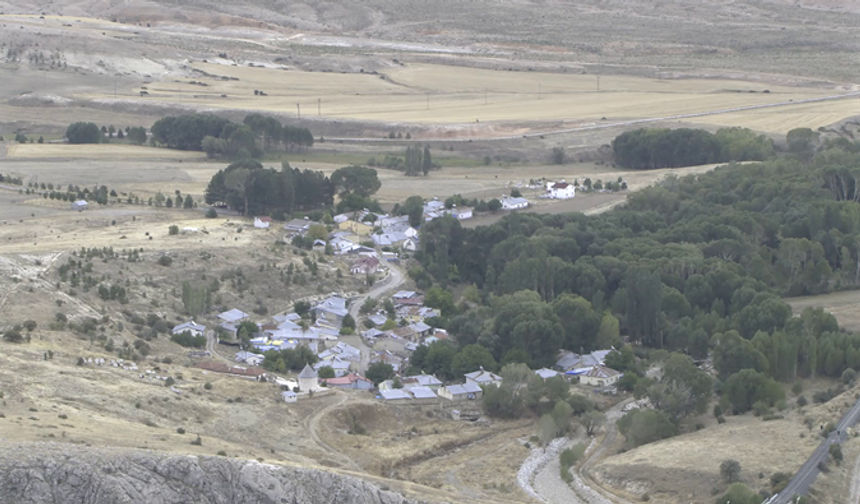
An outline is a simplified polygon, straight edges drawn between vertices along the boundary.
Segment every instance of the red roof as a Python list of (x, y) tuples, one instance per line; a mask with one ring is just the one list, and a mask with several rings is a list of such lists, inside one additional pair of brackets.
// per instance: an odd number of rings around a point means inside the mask
[(564, 182), (560, 182), (555, 184), (551, 187), (554, 189), (564, 189), (568, 187), (569, 185), (568, 183)]
[(420, 296), (410, 298), (403, 298), (395, 300), (395, 304), (400, 305), (423, 306), (424, 298)]
[(272, 217), (264, 216), (262, 217), (257, 217), (258, 220), (262, 222), (271, 222), (273, 221)]
[(335, 386), (344, 385), (349, 385), (357, 381), (363, 381), (370, 382), (370, 380), (354, 373), (351, 373), (339, 378), (333, 378), (324, 380), (329, 385)]
[(365, 265), (369, 267), (377, 266), (379, 264), (379, 260), (374, 257), (363, 257), (355, 262), (353, 266), (361, 266)]

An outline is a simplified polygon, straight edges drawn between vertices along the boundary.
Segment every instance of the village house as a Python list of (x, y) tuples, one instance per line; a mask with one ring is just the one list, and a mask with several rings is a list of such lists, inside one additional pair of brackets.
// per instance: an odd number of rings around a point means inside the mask
[(455, 401), (474, 400), (479, 399), (483, 396), (483, 391), (480, 386), (475, 383), (468, 382), (463, 384), (445, 386), (438, 389), (438, 396), (450, 400)]
[(430, 334), (433, 328), (422, 321), (417, 322), (406, 326), (414, 332), (417, 337), (423, 338)]
[(502, 382), (502, 377), (481, 368), (479, 370), (474, 372), (465, 374), (466, 383), (473, 383), (479, 386), (486, 385), (500, 386)]
[(284, 229), (285, 229), (288, 236), (291, 237), (298, 235), (302, 235), (306, 234), (309, 229), (310, 225), (315, 223), (307, 219), (302, 220), (300, 219), (295, 219), (288, 222), (284, 225)]
[(600, 366), (604, 365), (605, 358), (613, 349), (607, 350), (600, 350), (592, 352), (589, 354), (581, 355), (564, 350), (559, 352), (560, 356), (555, 365), (556, 370), (569, 374), (580, 374), (595, 366)]
[(71, 205), (71, 210), (75, 211), (79, 211), (79, 212), (87, 209), (88, 205), (87, 201), (83, 200), (76, 200), (78, 201), (74, 201)]
[(435, 402), (438, 398), (437, 394), (433, 390), (428, 387), (419, 386), (417, 387), (412, 387), (404, 390), (412, 396), (416, 404), (423, 404)]
[(336, 377), (340, 377), (349, 373), (350, 369), (350, 363), (337, 357), (332, 356), (325, 359), (320, 359), (312, 367), (318, 372), (324, 367), (331, 367)]
[(558, 199), (569, 199), (575, 197), (575, 186), (567, 183), (563, 180), (560, 182), (555, 183), (549, 182), (547, 184), (547, 190), (549, 198)]
[(206, 326), (196, 323), (192, 319), (188, 322), (181, 324), (177, 325), (172, 329), (171, 333), (175, 335), (180, 334), (187, 332), (194, 336), (202, 336), (206, 331)]
[(526, 208), (529, 206), (529, 201), (522, 197), (506, 197), (501, 200), (503, 210), (514, 210)]
[(415, 252), (420, 248), (420, 242), (418, 237), (409, 237), (401, 244), (401, 248), (406, 251)]
[(442, 385), (441, 381), (433, 375), (422, 374), (418, 375), (407, 376), (402, 379), (403, 388), (426, 387), (434, 391), (438, 390)]
[(375, 314), (368, 317), (368, 318), (374, 325), (379, 326), (380, 326), (386, 323), (388, 319), (386, 315), (379, 314)]
[(402, 367), (403, 362), (403, 358), (388, 350), (383, 350), (385, 351), (380, 351), (375, 355), (371, 357), (371, 364), (379, 362), (391, 365), (393, 369), (396, 373), (399, 373)]
[(332, 379), (326, 379), (325, 382), (329, 387), (333, 387), (354, 389), (363, 390), (369, 390), (373, 388), (373, 384), (372, 381), (355, 373), (351, 373), (344, 376)]
[(413, 399), (411, 395), (401, 389), (390, 389), (388, 390), (379, 390), (379, 396), (386, 402), (401, 402), (410, 401)]
[(257, 366), (261, 365), (264, 360), (264, 356), (250, 352), (246, 351), (241, 351), (236, 354), (235, 359), (238, 362), (249, 364), (247, 365)]
[(319, 389), (318, 376), (317, 372), (309, 365), (306, 365), (298, 377), (299, 389), (300, 391), (305, 393), (315, 391)]
[(289, 390), (288, 391), (284, 391), (281, 393), (283, 400), (287, 403), (293, 403), (297, 402), (297, 399), (298, 395), (294, 392)]
[(546, 368), (542, 368), (534, 371), (535, 374), (540, 377), (544, 380), (558, 376), (561, 374), (556, 371)]
[(343, 342), (338, 342), (335, 346), (322, 352), (318, 355), (319, 359), (326, 359), (330, 357), (335, 356), (341, 359), (359, 363), (361, 359), (361, 351), (357, 348)]
[(218, 318), (223, 321), (228, 323), (235, 324), (239, 323), (243, 321), (249, 317), (249, 315), (237, 309), (231, 309), (218, 315)]
[(604, 387), (614, 385), (623, 375), (622, 373), (604, 366), (595, 366), (583, 374), (579, 375), (580, 381), (583, 384), (599, 387)]
[(260, 217), (254, 217), (254, 227), (256, 228), (265, 229), (269, 228), (273, 220), (271, 217), (265, 216)]
[(455, 204), (450, 211), (451, 216), (458, 220), (465, 220), (473, 218), (473, 209), (469, 207), (457, 207)]
[(385, 334), (383, 332), (375, 328), (371, 328), (361, 333), (361, 337), (372, 341)]
[(379, 260), (374, 257), (363, 257), (351, 265), (350, 272), (354, 275), (362, 275), (375, 274), (379, 268)]
[(336, 327), (341, 327), (342, 322), (348, 313), (346, 305), (346, 300), (336, 296), (332, 296), (322, 301), (312, 309), (318, 321), (324, 321)]

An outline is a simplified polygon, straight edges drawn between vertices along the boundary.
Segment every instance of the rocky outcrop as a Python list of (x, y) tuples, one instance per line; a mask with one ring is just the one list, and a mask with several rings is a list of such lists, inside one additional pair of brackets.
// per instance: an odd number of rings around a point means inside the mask
[(381, 490), (376, 486), (363, 480), (318, 470), (276, 466), (257, 462), (219, 457), (203, 457), (121, 449), (99, 449), (59, 443), (0, 443), (0, 502), (23, 504), (117, 504), (121, 503), (172, 504), (416, 504), (398, 494)]

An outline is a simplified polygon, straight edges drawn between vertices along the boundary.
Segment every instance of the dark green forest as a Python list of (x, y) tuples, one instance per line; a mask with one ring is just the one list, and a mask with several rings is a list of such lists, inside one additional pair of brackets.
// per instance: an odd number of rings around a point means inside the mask
[(468, 230), (449, 217), (424, 224), (419, 258), (423, 267), (409, 272), (420, 285), (474, 284), (478, 300), (455, 307), (437, 321), (454, 333), (460, 349), (474, 343), (488, 349), (495, 361), (510, 362), (512, 353), (535, 366), (552, 365), (559, 348), (587, 351), (619, 343), (618, 335), (626, 335), (640, 347), (681, 352), (698, 359), (711, 355), (721, 380), (747, 369), (784, 382), (817, 375), (838, 377), (847, 369), (860, 369), (860, 337), (840, 330), (834, 316), (810, 308), (796, 318), (781, 297), (818, 294), (860, 286), (860, 205), (854, 200), (852, 166), (860, 166), (860, 156), (837, 148), (820, 153), (809, 165), (788, 158), (747, 165), (730, 164), (697, 176), (670, 178), (660, 185), (631, 195), (626, 206), (597, 216), (512, 214), (493, 225)]
[(612, 143), (615, 161), (619, 166), (631, 169), (646, 169), (669, 168), (735, 161), (763, 161), (773, 156), (775, 150), (773, 142), (766, 136), (745, 128), (734, 127), (718, 129), (714, 134), (704, 130), (684, 128), (675, 129), (657, 128), (644, 128), (626, 132), (618, 136)]

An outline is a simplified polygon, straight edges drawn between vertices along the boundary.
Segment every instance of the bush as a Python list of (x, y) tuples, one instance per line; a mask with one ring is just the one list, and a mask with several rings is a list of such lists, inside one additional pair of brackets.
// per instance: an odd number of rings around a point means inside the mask
[(165, 385), (166, 387), (170, 387), (174, 385), (175, 383), (175, 379), (174, 381), (173, 377), (168, 377), (165, 381)]
[(173, 261), (171, 257), (166, 255), (162, 255), (158, 260), (158, 264), (165, 267), (169, 267), (171, 266)]
[(172, 225), (170, 226), (169, 227), (169, 235), (178, 235), (179, 233), (179, 229), (177, 225)]
[(739, 462), (731, 459), (726, 459), (720, 465), (720, 473), (723, 480), (728, 483), (734, 483), (740, 481), (741, 466)]
[(191, 444), (197, 446), (202, 446), (202, 440), (199, 434), (198, 434), (195, 440), (192, 441)]
[(803, 391), (803, 386), (802, 382), (796, 382), (792, 387), (791, 391), (794, 395), (798, 395), (802, 393)]
[(177, 429), (177, 433), (181, 435), (184, 435), (186, 432), (187, 431), (183, 428), (181, 427)]
[(849, 385), (856, 379), (856, 373), (853, 369), (849, 368), (843, 372), (841, 376), (841, 380), (844, 384)]
[(204, 389), (207, 390), (211, 390), (213, 387), (211, 382), (206, 382), (204, 385)]
[(209, 208), (205, 214), (206, 219), (207, 218), (214, 218), (218, 217), (218, 213), (217, 212), (214, 208)]
[(714, 406), (713, 410), (713, 414), (715, 418), (719, 418), (723, 413), (721, 406), (718, 404)]
[(835, 443), (830, 445), (829, 450), (830, 455), (836, 463), (839, 466), (843, 460), (843, 454), (841, 448), (841, 444)]
[(808, 400), (804, 397), (806, 396), (800, 396), (797, 400), (796, 402), (799, 407), (803, 407), (807, 405), (808, 404)]

